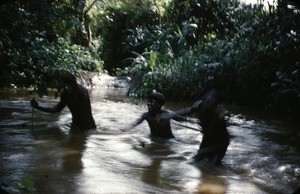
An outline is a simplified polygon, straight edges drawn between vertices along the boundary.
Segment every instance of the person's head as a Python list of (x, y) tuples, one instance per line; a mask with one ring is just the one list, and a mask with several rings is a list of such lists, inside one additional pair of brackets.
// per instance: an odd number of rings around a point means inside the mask
[(66, 84), (72, 86), (76, 85), (77, 83), (75, 75), (74, 76), (71, 72), (67, 71), (63, 71), (61, 75), (61, 78), (64, 84)]
[(149, 94), (147, 98), (148, 98), (147, 107), (148, 107), (148, 111), (151, 112), (156, 112), (162, 109), (160, 108), (164, 105), (165, 101), (165, 97), (160, 93), (152, 93), (150, 94)]
[(198, 114), (200, 115), (204, 115), (210, 113), (217, 107), (221, 100), (221, 98), (220, 94), (217, 90), (213, 89), (210, 90), (206, 92), (205, 93), (202, 98), (202, 103), (200, 103), (197, 109)]

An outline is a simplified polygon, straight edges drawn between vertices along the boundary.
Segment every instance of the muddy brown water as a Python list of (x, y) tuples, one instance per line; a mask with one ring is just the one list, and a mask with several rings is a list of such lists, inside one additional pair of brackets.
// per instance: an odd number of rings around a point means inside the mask
[[(245, 115), (235, 113), (230, 117), (228, 129), (233, 137), (230, 144), (222, 166), (212, 169), (204, 162), (196, 165), (191, 159), (198, 149), (202, 136), (200, 132), (189, 129), (183, 126), (197, 128), (191, 124), (172, 122), (172, 128), (176, 138), (171, 140), (151, 139), (149, 135), (149, 129), (146, 122), (125, 133), (120, 130), (132, 122), (147, 110), (145, 102), (134, 100), (126, 96), (126, 92), (121, 89), (106, 88), (91, 90), (91, 98), (93, 114), (97, 124), (97, 130), (83, 134), (74, 134), (69, 131), (71, 115), (66, 107), (60, 114), (50, 114), (32, 109), (29, 103), (32, 95), (25, 91), (0, 90), (0, 97), (0, 179), (2, 187), (12, 193), (21, 193), (19, 187), (25, 178), (29, 180), (34, 184), (29, 188), (36, 193), (46, 194), (75, 193), (81, 194), (100, 193), (195, 193), (203, 191), (210, 191), (214, 193), (293, 193), (300, 185), (300, 138), (298, 133), (291, 128), (257, 119), (250, 119)], [(49, 106), (53, 105), (59, 100), (50, 95), (38, 99), (42, 105)], [(169, 102), (164, 107), (173, 110), (184, 107), (188, 104)]]

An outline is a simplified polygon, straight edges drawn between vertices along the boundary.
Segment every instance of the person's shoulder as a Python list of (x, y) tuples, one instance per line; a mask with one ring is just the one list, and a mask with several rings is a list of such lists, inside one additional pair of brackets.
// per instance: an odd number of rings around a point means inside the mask
[(149, 113), (147, 112), (145, 112), (140, 116), (145, 119), (149, 117)]
[(77, 86), (80, 91), (84, 92), (88, 92), (88, 89), (83, 86), (79, 84)]
[(168, 110), (161, 110), (160, 119), (167, 120), (169, 120), (175, 117), (176, 115), (176, 113), (172, 111)]
[(161, 114), (164, 115), (176, 115), (177, 113), (173, 111), (169, 110), (162, 110)]
[(227, 109), (222, 106), (219, 106), (217, 107), (215, 112), (219, 119), (225, 119), (226, 115), (227, 117), (231, 115), (230, 114)]

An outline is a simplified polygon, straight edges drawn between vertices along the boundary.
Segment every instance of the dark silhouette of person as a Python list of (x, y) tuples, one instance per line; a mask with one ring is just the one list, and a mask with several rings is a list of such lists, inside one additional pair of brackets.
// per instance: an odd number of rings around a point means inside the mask
[(199, 161), (207, 157), (211, 162), (212, 166), (220, 165), (229, 145), (230, 141), (229, 135), (227, 129), (227, 125), (224, 117), (226, 116), (227, 112), (221, 107), (219, 105), (221, 101), (221, 96), (217, 90), (211, 90), (206, 92), (202, 99), (202, 103), (200, 103), (196, 109), (196, 117), (201, 121), (201, 125), (203, 130), (203, 138), (201, 143), (200, 148), (197, 154), (194, 158)]
[(165, 97), (160, 93), (151, 93), (148, 97), (147, 108), (148, 106), (148, 112), (143, 113), (139, 119), (138, 119), (132, 124), (128, 127), (126, 127), (130, 129), (140, 124), (145, 120), (147, 121), (150, 129), (151, 135), (152, 137), (169, 138), (174, 138), (174, 136), (171, 129), (170, 120), (172, 114), (172, 119), (179, 121), (181, 121), (185, 120), (185, 118), (181, 116), (177, 116), (174, 112), (167, 110), (163, 110), (162, 107), (164, 105), (165, 101)]
[(78, 129), (82, 130), (95, 129), (96, 125), (94, 119), (92, 115), (90, 100), (88, 90), (84, 87), (77, 83), (76, 78), (73, 74), (67, 71), (62, 71), (62, 81), (64, 85), (60, 98), (60, 101), (53, 107), (44, 107), (39, 105), (35, 98), (32, 99), (31, 102), (32, 107), (45, 112), (52, 113), (60, 112), (64, 107), (68, 107), (72, 115), (72, 129)]
[(203, 96), (201, 100), (195, 102), (192, 107), (187, 108), (174, 112), (178, 115), (188, 115), (195, 114), (196, 118), (200, 119), (200, 125), (202, 129), (203, 136), (201, 144), (197, 154), (194, 157), (195, 161), (200, 161), (206, 158), (209, 159), (211, 165), (214, 166), (220, 165), (229, 145), (230, 141), (230, 137), (227, 128), (225, 117), (229, 114), (224, 108), (220, 106), (221, 97), (218, 91), (213, 89), (206, 92)]

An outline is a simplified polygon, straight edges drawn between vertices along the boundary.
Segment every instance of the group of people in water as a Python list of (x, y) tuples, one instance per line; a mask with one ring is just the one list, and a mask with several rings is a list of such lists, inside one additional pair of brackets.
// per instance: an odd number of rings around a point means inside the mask
[[(171, 128), (170, 122), (172, 119), (178, 121), (187, 121), (187, 116), (193, 115), (197, 118), (202, 129), (203, 136), (201, 144), (197, 154), (194, 157), (195, 161), (200, 161), (206, 158), (212, 166), (220, 165), (229, 145), (230, 137), (227, 130), (225, 117), (228, 113), (225, 109), (220, 106), (221, 97), (217, 90), (212, 89), (206, 92), (201, 99), (197, 101), (190, 107), (184, 108), (177, 111), (171, 111), (162, 109), (165, 102), (164, 96), (160, 93), (152, 93), (148, 95), (148, 101), (147, 103), (148, 111), (144, 113), (134, 122), (124, 129), (128, 130), (140, 124), (145, 120), (146, 120), (150, 128), (151, 136), (163, 138), (174, 138)], [(59, 102), (53, 107), (41, 107), (34, 97), (31, 101), (31, 106), (39, 110), (51, 113), (60, 112), (63, 108), (67, 106), (71, 112), (72, 116), (72, 129), (78, 129), (83, 131), (97, 128), (92, 114), (91, 105), (88, 90), (84, 87), (77, 83), (75, 76), (69, 72), (64, 72), (62, 75), (62, 81), (64, 84), (64, 88), (61, 94)]]

